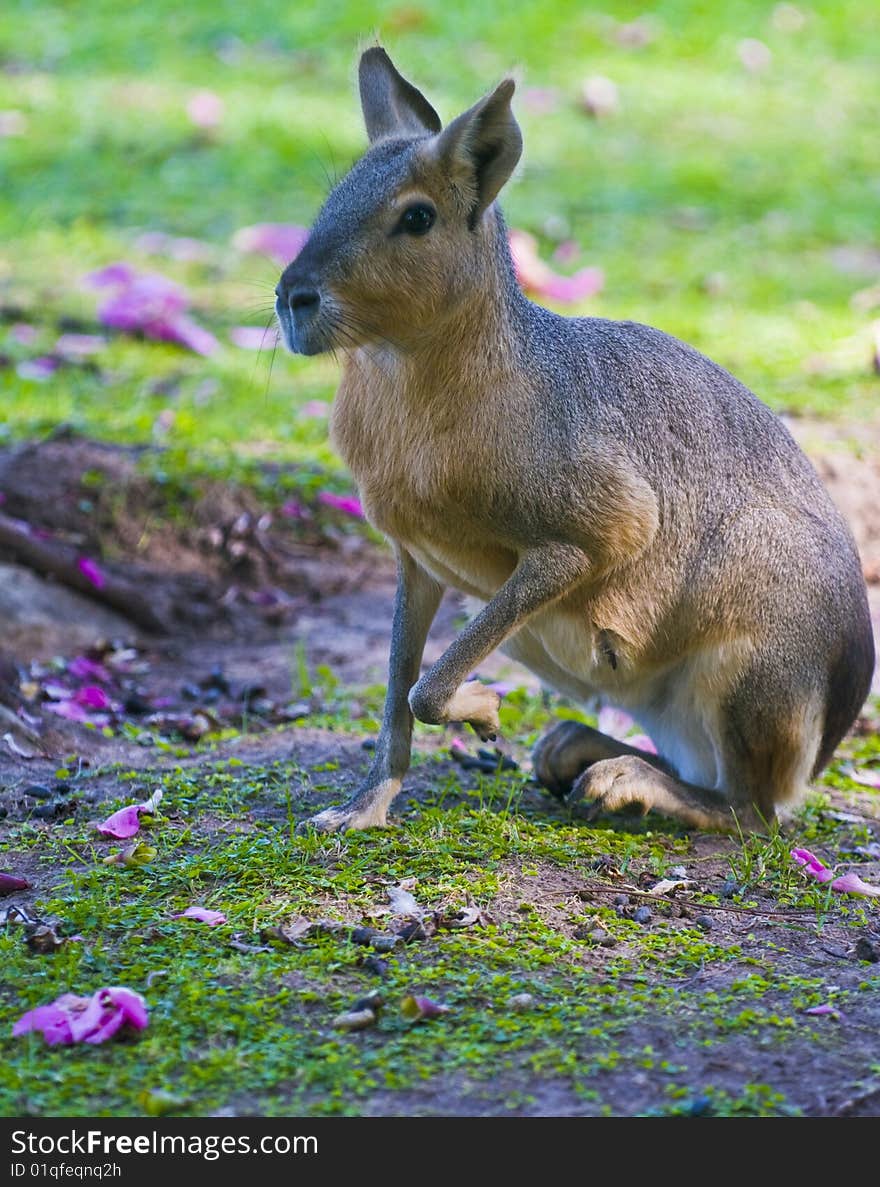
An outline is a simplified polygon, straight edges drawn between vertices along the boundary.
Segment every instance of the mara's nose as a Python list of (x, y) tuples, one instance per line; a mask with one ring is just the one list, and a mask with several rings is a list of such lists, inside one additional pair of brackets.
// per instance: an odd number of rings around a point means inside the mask
[(296, 287), (289, 291), (287, 297), (288, 306), (293, 314), (311, 314), (317, 311), (320, 301), (320, 294), (316, 289), (309, 287)]

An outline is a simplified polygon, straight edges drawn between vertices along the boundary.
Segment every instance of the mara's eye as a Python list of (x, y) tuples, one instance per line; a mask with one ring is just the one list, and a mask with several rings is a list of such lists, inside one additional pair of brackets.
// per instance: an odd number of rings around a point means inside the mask
[(432, 207), (423, 203), (417, 203), (407, 208), (403, 213), (400, 219), (399, 226), (400, 230), (411, 235), (424, 235), (433, 225), (436, 218), (436, 212)]

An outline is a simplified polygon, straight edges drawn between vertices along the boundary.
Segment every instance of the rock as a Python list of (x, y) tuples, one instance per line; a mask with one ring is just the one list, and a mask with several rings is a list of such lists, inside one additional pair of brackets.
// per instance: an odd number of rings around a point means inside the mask
[(89, 598), (39, 576), (28, 568), (8, 563), (0, 563), (0, 620), (3, 624), (3, 649), (13, 656), (20, 656), (30, 661), (51, 659), (54, 655), (74, 654), (85, 651), (103, 638), (130, 638), (134, 629), (129, 621)]
[(704, 931), (709, 931), (713, 929), (715, 925), (714, 919), (709, 914), (699, 914), (695, 919), (697, 926)]
[(652, 913), (648, 907), (643, 906), (636, 909), (633, 916), (634, 921), (640, 924), (645, 925), (649, 924), (653, 918)]
[(533, 995), (529, 993), (522, 993), (514, 995), (509, 999), (507, 1004), (510, 1009), (517, 1012), (524, 1012), (529, 1010), (535, 1005), (535, 999)]

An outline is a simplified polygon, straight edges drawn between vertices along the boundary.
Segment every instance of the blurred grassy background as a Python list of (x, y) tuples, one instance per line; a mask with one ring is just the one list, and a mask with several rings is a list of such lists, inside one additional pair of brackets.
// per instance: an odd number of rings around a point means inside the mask
[[(544, 256), (562, 239), (576, 239), (582, 254), (570, 267), (596, 263), (606, 271), (605, 291), (579, 311), (651, 322), (690, 341), (735, 372), (777, 410), (847, 419), (875, 417), (878, 382), (870, 367), (871, 288), (880, 282), (879, 25), (874, 0), (823, 0), (809, 5), (662, 0), (649, 10), (625, 0), (524, 2), (479, 6), (451, 0), (285, 6), (268, 0), (154, 1), (147, 5), (6, 0), (0, 20), (0, 111), (17, 112), (0, 143), (0, 299), (7, 321), (33, 322), (40, 336), (26, 348), (0, 325), (0, 433), (15, 437), (47, 430), (62, 420), (99, 437), (167, 442), (171, 465), (192, 466), (209, 459), (223, 468), (260, 455), (333, 464), (321, 418), (297, 416), (306, 401), (331, 399), (337, 373), (333, 361), (296, 359), (248, 353), (228, 344), (229, 326), (268, 323), (277, 269), (270, 261), (234, 251), (229, 239), (241, 225), (264, 221), (309, 222), (329, 185), (361, 152), (364, 140), (353, 84), (357, 48), (379, 35), (399, 66), (449, 119), (513, 67), (521, 81), (517, 111), (525, 133), (525, 161), (502, 199), (509, 222), (538, 234)], [(82, 274), (119, 258), (174, 277), (192, 292), (195, 315), (227, 345), (209, 360), (166, 345), (113, 337), (94, 371), (69, 366), (42, 383), (21, 377), (15, 364), (53, 346), (59, 317), (95, 322), (95, 295), (80, 288)], [(204, 260), (152, 258), (136, 246), (139, 234), (156, 230), (207, 241)], [(619, 89), (619, 108), (600, 120), (588, 117), (580, 100), (582, 84), (591, 75), (606, 75)], [(217, 93), (226, 109), (216, 128), (200, 129), (187, 117), (186, 104), (202, 88)]]

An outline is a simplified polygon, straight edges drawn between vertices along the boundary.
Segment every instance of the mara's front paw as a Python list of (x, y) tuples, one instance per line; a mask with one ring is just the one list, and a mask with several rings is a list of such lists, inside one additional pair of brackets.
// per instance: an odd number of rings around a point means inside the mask
[(451, 722), (464, 722), (470, 725), (483, 741), (494, 741), (500, 731), (499, 713), (500, 697), (495, 691), (478, 681), (467, 681), (459, 687), (444, 709), (444, 720)]
[(387, 809), (400, 788), (401, 780), (389, 778), (373, 786), (364, 788), (346, 804), (326, 809), (298, 825), (295, 831), (300, 835), (312, 831), (331, 833), (352, 830), (387, 827)]

